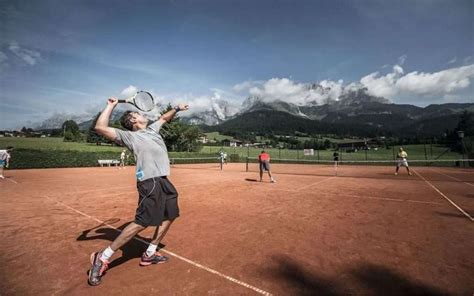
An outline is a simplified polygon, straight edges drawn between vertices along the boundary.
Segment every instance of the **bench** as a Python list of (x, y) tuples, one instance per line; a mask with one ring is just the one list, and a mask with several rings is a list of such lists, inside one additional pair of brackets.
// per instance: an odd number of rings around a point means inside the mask
[(98, 160), (98, 164), (102, 167), (105, 165), (109, 166), (110, 167), (112, 165), (118, 166), (120, 163), (120, 161), (118, 160)]

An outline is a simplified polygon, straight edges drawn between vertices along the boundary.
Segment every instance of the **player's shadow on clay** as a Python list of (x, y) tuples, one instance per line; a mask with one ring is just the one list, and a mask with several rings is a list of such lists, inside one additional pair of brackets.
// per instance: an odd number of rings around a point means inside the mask
[(246, 178), (245, 181), (252, 182), (258, 182), (257, 179), (254, 179)]
[[(151, 239), (142, 237), (139, 235), (135, 235), (137, 239), (132, 239), (119, 249), (122, 251), (122, 256), (118, 258), (119, 253), (116, 253), (117, 258), (112, 261), (109, 265), (109, 270), (124, 263), (132, 259), (136, 258), (140, 258), (147, 247), (144, 243), (137, 240), (140, 239), (147, 242), (151, 242)], [(85, 230), (78, 236), (76, 240), (78, 241), (99, 240), (97, 239), (106, 240), (112, 242), (117, 238), (122, 230), (129, 225), (133, 221), (130, 221), (120, 226), (116, 229), (105, 226), (98, 228), (97, 227), (90, 229)], [(160, 243), (158, 248), (163, 248), (166, 246)], [(92, 252), (98, 250), (91, 250), (91, 254)], [(106, 246), (104, 244), (104, 249)]]
[(307, 295), (356, 295), (360, 294), (393, 296), (404, 295), (431, 295), (436, 296), (449, 295), (448, 292), (433, 286), (429, 283), (424, 283), (412, 278), (408, 275), (386, 266), (369, 263), (361, 263), (348, 265), (346, 269), (338, 271), (335, 275), (310, 270), (307, 265), (297, 261), (293, 258), (282, 254), (269, 257), (267, 264), (263, 265), (260, 274), (271, 281), (275, 281), (292, 289), (291, 293), (286, 294), (302, 296)]

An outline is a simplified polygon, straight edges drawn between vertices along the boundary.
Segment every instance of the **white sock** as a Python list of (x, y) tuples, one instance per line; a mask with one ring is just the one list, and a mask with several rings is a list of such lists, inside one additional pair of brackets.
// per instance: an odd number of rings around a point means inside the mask
[(109, 261), (109, 259), (113, 256), (114, 252), (110, 247), (110, 246), (108, 247), (103, 251), (100, 259), (103, 261)]
[(146, 251), (146, 255), (149, 257), (155, 254), (157, 247), (157, 245), (155, 245), (151, 243), (150, 243)]

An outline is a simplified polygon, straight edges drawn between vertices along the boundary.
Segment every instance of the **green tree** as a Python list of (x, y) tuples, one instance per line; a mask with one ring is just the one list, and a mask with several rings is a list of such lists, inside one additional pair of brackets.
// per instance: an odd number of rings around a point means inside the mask
[(472, 113), (469, 113), (466, 109), (462, 114), (460, 118), (460, 120), (455, 131), (463, 131), (465, 136), (474, 136), (474, 118)]
[(95, 127), (98, 119), (101, 113), (100, 111), (95, 117), (92, 123), (87, 132), (86, 141), (89, 143), (95, 143), (98, 145), (101, 143), (109, 143), (111, 142), (107, 139), (101, 136), (95, 131)]
[(74, 120), (68, 120), (64, 122), (62, 126), (64, 141), (74, 141), (78, 142), (82, 141), (83, 138), (81, 133), (77, 124)]
[(331, 147), (331, 143), (330, 140), (326, 139), (323, 143), (323, 149), (329, 149)]
[[(197, 140), (201, 132), (199, 128), (196, 126), (184, 123), (180, 120), (179, 116), (175, 116), (170, 122), (166, 124), (162, 127), (160, 132), (162, 136), (169, 151), (200, 151), (200, 145)], [(160, 114), (164, 114), (174, 108), (169, 103), (166, 108)]]
[(64, 141), (67, 142), (71, 142), (75, 141), (75, 137), (73, 133), (70, 131), (65, 131), (64, 136)]

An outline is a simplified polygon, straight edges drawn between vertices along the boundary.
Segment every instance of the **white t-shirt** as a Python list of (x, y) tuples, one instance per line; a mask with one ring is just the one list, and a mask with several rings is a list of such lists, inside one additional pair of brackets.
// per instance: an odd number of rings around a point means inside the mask
[(7, 150), (3, 149), (5, 150), (0, 150), (0, 160), (6, 161), (10, 159), (11, 157)]
[(162, 126), (162, 121), (156, 121), (148, 126), (146, 129), (135, 131), (126, 131), (115, 128), (116, 136), (115, 142), (125, 146), (134, 154), (136, 161), (136, 176), (138, 181), (142, 181), (150, 178), (170, 175), (170, 165), (166, 146), (159, 132)]

